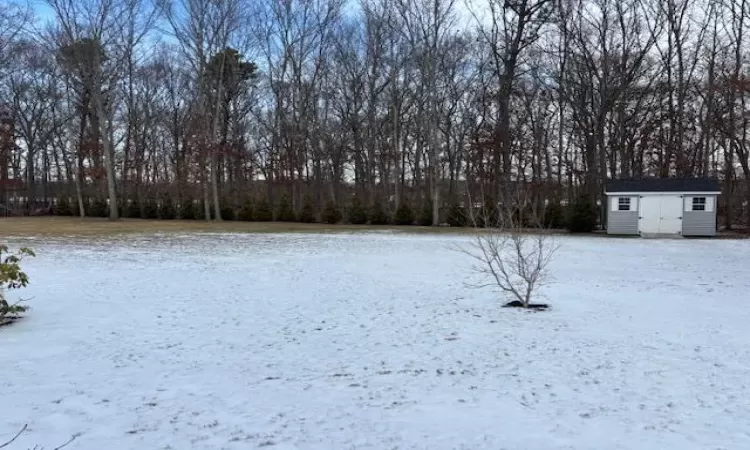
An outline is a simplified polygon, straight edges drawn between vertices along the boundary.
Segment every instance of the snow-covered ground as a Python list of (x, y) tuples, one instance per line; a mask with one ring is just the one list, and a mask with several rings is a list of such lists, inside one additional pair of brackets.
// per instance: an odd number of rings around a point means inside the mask
[(9, 449), (27, 449), (39, 444), (49, 450), (80, 434), (66, 449), (375, 449), (705, 449), (750, 449), (750, 241), (563, 238), (554, 265), (556, 281), (544, 293), (554, 309), (538, 314), (499, 308), (500, 300), (492, 291), (467, 289), (467, 257), (453, 249), (462, 237), (369, 234), (334, 235), (213, 235), (133, 237), (93, 243), (36, 241), (37, 258), (26, 265), (34, 283), (25, 293), (34, 308), (26, 319), (0, 331), (0, 444), (28, 422), (28, 429)]

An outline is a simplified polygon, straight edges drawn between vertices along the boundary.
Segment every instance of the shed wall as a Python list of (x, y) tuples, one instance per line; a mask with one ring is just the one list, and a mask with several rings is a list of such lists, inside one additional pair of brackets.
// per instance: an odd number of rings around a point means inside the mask
[(636, 209), (633, 211), (613, 211), (616, 207), (619, 197), (615, 196), (608, 196), (607, 221), (607, 234), (632, 235), (638, 235), (638, 214), (637, 205), (632, 206)]
[(692, 196), (685, 196), (685, 209), (683, 217), (683, 236), (716, 236), (716, 222), (717, 218), (716, 213), (717, 196), (713, 195), (706, 195), (702, 197), (707, 197), (707, 202), (710, 206), (704, 211), (691, 211)]

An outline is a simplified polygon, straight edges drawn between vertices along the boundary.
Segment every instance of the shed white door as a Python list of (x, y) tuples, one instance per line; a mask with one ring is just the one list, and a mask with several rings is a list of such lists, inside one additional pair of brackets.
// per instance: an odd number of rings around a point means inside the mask
[(682, 197), (678, 195), (672, 196), (661, 196), (661, 217), (659, 233), (664, 234), (677, 234), (681, 233), (682, 229), (683, 203)]
[(646, 234), (679, 234), (682, 229), (682, 208), (683, 202), (681, 196), (677, 195), (646, 195), (641, 198), (639, 204), (639, 232)]
[(639, 231), (644, 234), (655, 234), (659, 233), (661, 212), (661, 196), (643, 196), (639, 202)]

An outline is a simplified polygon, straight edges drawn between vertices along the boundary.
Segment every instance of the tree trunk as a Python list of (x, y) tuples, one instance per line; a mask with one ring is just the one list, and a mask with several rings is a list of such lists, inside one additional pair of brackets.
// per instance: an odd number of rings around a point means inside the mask
[(118, 201), (117, 197), (114, 164), (114, 154), (110, 139), (110, 135), (107, 128), (110, 122), (106, 117), (102, 95), (101, 74), (97, 73), (97, 81), (93, 94), (96, 112), (98, 120), (103, 149), (103, 159), (107, 180), (107, 188), (109, 200), (109, 220), (115, 221), (119, 219), (118, 210)]

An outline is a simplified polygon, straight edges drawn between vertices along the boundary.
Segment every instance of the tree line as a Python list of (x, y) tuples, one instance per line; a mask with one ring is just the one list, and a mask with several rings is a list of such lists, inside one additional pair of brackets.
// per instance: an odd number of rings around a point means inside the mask
[(382, 209), (391, 219), (408, 209), (419, 223), (441, 224), (457, 207), (512, 203), (521, 191), (533, 210), (603, 200), (603, 185), (607, 178), (661, 176), (721, 178), (724, 191), (720, 213), (725, 224), (750, 223), (750, 128), (747, 41), (750, 0), (222, 0), (49, 0), (37, 10), (0, 0), (0, 123), (0, 203), (7, 212), (44, 213), (56, 208), (75, 215), (147, 216), (160, 209), (216, 220), (256, 208), (324, 220), (324, 214), (358, 205), (369, 211)]

